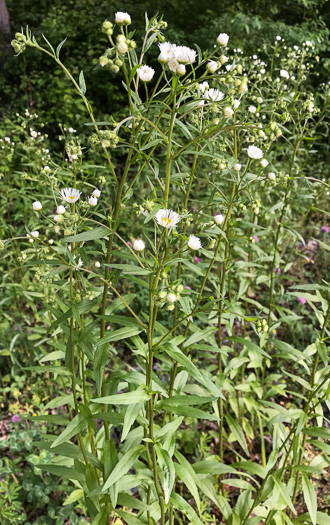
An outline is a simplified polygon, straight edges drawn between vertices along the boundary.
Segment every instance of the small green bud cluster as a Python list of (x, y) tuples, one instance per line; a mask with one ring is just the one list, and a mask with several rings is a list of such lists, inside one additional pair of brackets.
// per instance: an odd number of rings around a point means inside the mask
[(219, 172), (229, 167), (229, 165), (227, 161), (223, 158), (219, 159), (217, 158), (212, 161), (212, 165), (213, 169), (217, 172)]
[(271, 122), (270, 126), (270, 130), (269, 137), (272, 142), (282, 135), (282, 131), (281, 130), (276, 122)]
[(263, 320), (258, 320), (256, 323), (256, 330), (258, 333), (259, 334), (267, 333), (269, 329), (266, 319), (261, 319)]
[(113, 131), (109, 130), (105, 130), (103, 131), (99, 131), (98, 134), (93, 134), (90, 138), (90, 143), (93, 145), (100, 144), (104, 148), (115, 148), (119, 142), (119, 138), (117, 134)]
[(3, 250), (5, 246), (4, 242), (1, 240), (0, 241), (0, 250)]
[(67, 143), (66, 147), (66, 151), (70, 162), (78, 161), (79, 159), (82, 155), (82, 150), (79, 142), (77, 138), (76, 140), (72, 140)]
[(43, 267), (39, 267), (36, 272), (32, 281), (36, 284), (40, 283), (43, 284), (51, 283), (53, 281), (54, 277), (55, 276), (51, 274), (51, 267), (50, 267), (46, 265)]
[(106, 182), (106, 177), (104, 175), (100, 175), (98, 178), (98, 182), (100, 185), (104, 185)]
[(102, 32), (109, 36), (111, 36), (113, 33), (113, 24), (109, 21), (107, 20), (103, 22), (102, 27)]
[(180, 299), (180, 293), (182, 293), (184, 289), (183, 285), (180, 283), (174, 283), (168, 287), (162, 289), (158, 294), (155, 300), (155, 304), (160, 306), (167, 302), (167, 311), (173, 311), (175, 307), (175, 303)]
[(15, 34), (15, 38), (16, 39), (12, 40), (11, 44), (17, 54), (17, 55), (25, 51), (27, 43), (27, 38), (21, 33), (17, 33)]
[(255, 214), (258, 215), (260, 210), (261, 202), (259, 199), (256, 199), (252, 204), (252, 208)]
[(245, 211), (247, 207), (244, 203), (239, 203), (238, 206), (237, 206), (240, 211)]

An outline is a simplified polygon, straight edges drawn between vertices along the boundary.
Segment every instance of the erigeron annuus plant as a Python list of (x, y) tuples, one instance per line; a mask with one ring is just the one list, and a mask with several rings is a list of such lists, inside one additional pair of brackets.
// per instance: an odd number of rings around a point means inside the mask
[[(317, 341), (303, 352), (276, 338), (277, 328), (300, 317), (285, 307), (276, 309), (276, 270), (282, 263), (281, 245), (298, 235), (291, 226), (284, 232), (285, 220), (304, 174), (298, 161), (301, 142), (322, 122), (313, 120), (317, 110), (309, 95), (303, 96), (303, 62), (308, 53), (303, 53), (302, 62), (280, 63), (276, 47), (266, 78), (267, 63), (253, 57), (254, 65), (260, 67), (260, 73), (250, 72), (239, 51), (229, 58), (228, 35), (220, 32), (212, 54), (167, 42), (162, 32), (167, 25), (155, 17), (146, 21), (146, 33), (140, 50), (134, 41), (129, 13), (116, 13), (115, 22), (107, 21), (101, 26), (110, 46), (100, 58), (100, 66), (122, 76), (128, 102), (127, 115), (121, 122), (98, 122), (93, 113), (82, 71), (77, 81), (60, 60), (61, 42), (55, 51), (49, 41), (44, 49), (29, 32), (17, 34), (13, 46), (18, 54), (28, 46), (49, 55), (60, 65), (84, 101), (92, 129), (89, 145), (81, 145), (76, 137), (66, 144), (67, 162), (63, 166), (54, 160), (39, 175), (48, 178), (51, 191), (46, 203), (38, 194), (30, 203), (34, 214), (29, 224), (27, 252), (40, 261), (35, 280), (43, 284), (53, 342), (48, 342), (52, 366), (42, 366), (61, 382), (68, 411), (67, 425), (58, 437), (49, 436), (41, 446), (58, 454), (56, 463), (42, 466), (44, 470), (70, 478), (76, 487), (75, 495), (94, 524), (109, 524), (111, 516), (119, 516), (128, 523), (203, 523), (211, 519), (232, 523), (291, 523), (297, 492), (302, 488), (308, 512), (301, 520), (316, 524), (315, 492), (307, 474), (323, 468), (326, 458), (302, 467), (304, 447), (308, 437), (323, 436), (317, 428), (307, 428), (328, 396), (327, 329), (329, 318), (328, 285), (315, 286), (320, 328)], [(308, 392), (300, 406), (285, 409), (273, 399), (277, 395), (287, 395), (290, 386), (268, 373), (273, 359), (295, 360), (309, 375), (309, 381), (293, 376)], [(212, 450), (200, 461), (184, 457), (177, 434), (192, 421), (208, 432), (208, 423), (214, 422)], [(102, 148), (106, 167), (102, 187), (85, 172), (83, 161), (87, 146), (92, 152)], [(265, 305), (252, 297), (256, 271), (267, 290)], [(159, 70), (148, 65), (148, 49), (159, 44)], [(230, 506), (224, 485), (237, 487), (241, 492), (234, 505)], [(125, 348), (121, 370), (112, 371), (113, 355)], [(256, 438), (261, 457), (261, 465), (251, 457), (252, 442)], [(300, 69), (295, 78), (283, 66)], [(304, 177), (310, 183), (321, 184), (316, 177)], [(62, 397), (49, 406), (63, 405)], [(273, 439), (267, 450), (266, 434)]]

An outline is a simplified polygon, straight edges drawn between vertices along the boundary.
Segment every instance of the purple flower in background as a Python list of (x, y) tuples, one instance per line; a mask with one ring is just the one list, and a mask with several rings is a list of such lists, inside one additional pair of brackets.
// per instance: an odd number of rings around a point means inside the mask
[(127, 241), (127, 245), (131, 247), (132, 246), (132, 242), (131, 241)]
[(257, 235), (255, 235), (251, 237), (253, 238), (255, 242), (258, 242), (259, 240)]
[(200, 261), (199, 257), (195, 256), (194, 259), (195, 263), (198, 264), (200, 263)]
[(21, 420), (20, 416), (19, 416), (15, 414), (16, 415), (13, 415), (11, 419), (12, 423), (19, 423)]
[(297, 301), (301, 304), (305, 304), (307, 301), (306, 299), (301, 297), (297, 297)]
[[(189, 290), (191, 290), (191, 287), (189, 286), (184, 287)], [(188, 292), (189, 295), (191, 292)]]
[(329, 233), (329, 231), (330, 231), (328, 226), (322, 226), (321, 228), (321, 232)]
[(109, 271), (112, 271), (113, 269), (113, 267), (109, 267)]
[(279, 268), (274, 268), (274, 273), (281, 274), (282, 272), (283, 271)]

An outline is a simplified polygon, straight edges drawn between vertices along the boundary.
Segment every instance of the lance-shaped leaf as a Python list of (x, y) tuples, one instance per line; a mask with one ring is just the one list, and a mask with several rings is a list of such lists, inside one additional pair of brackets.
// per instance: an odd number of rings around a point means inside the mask
[(124, 454), (119, 461), (104, 484), (102, 491), (103, 492), (107, 491), (110, 487), (124, 476), (132, 467), (140, 455), (145, 449), (144, 445), (139, 445), (134, 447)]

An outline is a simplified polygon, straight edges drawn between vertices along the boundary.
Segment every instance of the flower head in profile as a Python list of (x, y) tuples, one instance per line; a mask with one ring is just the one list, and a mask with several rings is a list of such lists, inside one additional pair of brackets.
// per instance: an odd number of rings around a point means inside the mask
[(115, 22), (119, 25), (127, 25), (131, 24), (131, 19), (130, 15), (126, 12), (116, 12), (115, 17)]
[(223, 223), (225, 218), (223, 214), (218, 214), (214, 216), (214, 221), (219, 225)]
[(81, 192), (80, 192), (75, 188), (66, 188), (62, 190), (61, 191), (60, 193), (62, 198), (65, 202), (71, 203), (74, 203), (80, 198)]
[(218, 62), (214, 61), (209, 61), (206, 66), (207, 70), (211, 72), (212, 73), (214, 73), (218, 68), (219, 67)]
[(151, 81), (154, 75), (155, 71), (154, 69), (146, 65), (144, 65), (137, 69), (137, 74), (141, 81), (147, 82)]
[(205, 98), (213, 102), (217, 102), (221, 101), (224, 97), (224, 93), (217, 89), (211, 88), (204, 93), (204, 98)]
[(88, 200), (88, 204), (93, 207), (97, 205), (98, 201), (98, 200), (95, 196), (91, 195), (93, 196), (90, 196)]
[(306, 299), (301, 297), (297, 297), (297, 301), (301, 304), (305, 304), (307, 301)]
[(144, 241), (140, 239), (136, 239), (133, 244), (133, 249), (137, 251), (143, 251), (145, 249), (145, 245)]
[(252, 159), (257, 160), (255, 159), (260, 159), (263, 157), (263, 153), (261, 149), (255, 146), (251, 146), (253, 145), (249, 146), (247, 150), (248, 156)]
[(269, 163), (265, 158), (261, 160), (260, 165), (264, 168), (266, 168), (268, 165)]
[(92, 193), (93, 196), (97, 198), (99, 198), (101, 194), (101, 191), (99, 189), (95, 188)]
[(37, 201), (33, 202), (33, 210), (36, 211), (40, 211), (42, 209), (42, 205), (40, 201)]
[(175, 57), (180, 64), (185, 64), (185, 65), (194, 63), (196, 59), (196, 55), (197, 55), (196, 51), (186, 46), (176, 46), (174, 50), (174, 53)]
[(190, 235), (189, 238), (188, 243), (188, 247), (193, 250), (197, 250), (201, 248), (202, 246), (202, 244), (199, 238), (200, 237), (193, 236), (195, 235)]
[(56, 213), (57, 211), (57, 214), (61, 215), (65, 214), (66, 210), (66, 207), (62, 205), (59, 205), (57, 208)]
[(181, 219), (180, 215), (174, 211), (173, 210), (165, 209), (161, 209), (156, 213), (155, 217), (158, 224), (170, 230), (171, 230), (178, 224)]
[(228, 34), (224, 33), (220, 33), (218, 36), (217, 40), (218, 44), (222, 46), (226, 46), (228, 44), (229, 38)]
[(159, 44), (160, 56), (159, 54), (158, 61), (163, 64), (167, 63), (171, 56), (173, 56), (176, 46), (175, 44), (172, 44), (168, 42), (164, 42)]

